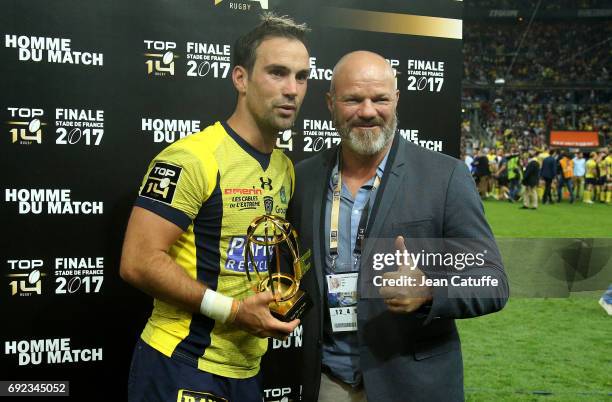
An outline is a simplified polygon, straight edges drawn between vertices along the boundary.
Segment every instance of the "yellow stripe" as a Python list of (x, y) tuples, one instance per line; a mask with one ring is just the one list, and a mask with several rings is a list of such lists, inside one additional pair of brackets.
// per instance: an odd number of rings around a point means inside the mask
[(378, 32), (435, 37), (454, 39), (462, 39), (462, 20), (436, 17), (432, 17), (404, 14), (370, 11), (331, 7), (326, 7), (322, 15), (322, 20), (324, 24), (332, 27)]

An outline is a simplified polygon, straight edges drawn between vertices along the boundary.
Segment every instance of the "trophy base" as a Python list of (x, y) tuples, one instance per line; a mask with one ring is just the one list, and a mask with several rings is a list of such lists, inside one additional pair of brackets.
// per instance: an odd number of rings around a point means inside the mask
[(289, 322), (304, 315), (312, 306), (312, 301), (306, 292), (302, 290), (298, 290), (295, 295), (286, 301), (278, 302), (273, 302), (269, 305), (272, 315), (279, 320), (285, 322)]

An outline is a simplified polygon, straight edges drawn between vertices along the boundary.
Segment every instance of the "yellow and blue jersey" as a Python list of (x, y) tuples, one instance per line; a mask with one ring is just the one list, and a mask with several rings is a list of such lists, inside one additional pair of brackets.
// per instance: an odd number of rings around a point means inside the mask
[(596, 179), (597, 177), (597, 162), (593, 159), (591, 158), (587, 160), (586, 165), (586, 172), (585, 177), (589, 179)]
[[(252, 147), (232, 130), (226, 123), (217, 122), (203, 131), (184, 138), (170, 145), (154, 158), (144, 179), (135, 205), (151, 211), (174, 223), (185, 231), (170, 248), (169, 254), (189, 275), (216, 291), (227, 296), (242, 299), (252, 294), (252, 284), (246, 278), (244, 258), (245, 236), (251, 220), (267, 213), (284, 217), (294, 185), (293, 165), (287, 156), (275, 149), (271, 154), (263, 154)], [(171, 304), (155, 299), (152, 313), (141, 336), (145, 342), (165, 355), (180, 360), (207, 372), (231, 378), (247, 378), (258, 374), (260, 361), (267, 348), (267, 339), (258, 338), (231, 325), (220, 323), (198, 313), (191, 313)], [(254, 249), (255, 261), (260, 272), (267, 272), (270, 252), (261, 247)]]

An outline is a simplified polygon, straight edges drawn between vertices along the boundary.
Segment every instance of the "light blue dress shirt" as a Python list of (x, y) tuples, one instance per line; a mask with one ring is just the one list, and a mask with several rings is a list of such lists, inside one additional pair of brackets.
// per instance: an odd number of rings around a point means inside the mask
[[(330, 243), (329, 238), (333, 191), (336, 186), (338, 177), (338, 164), (336, 160), (328, 186), (325, 215), (325, 243), (326, 263), (325, 270), (326, 274), (358, 271), (359, 266), (353, 255), (359, 223), (364, 209), (371, 198), (370, 211), (371, 213), (377, 190), (372, 190), (375, 178), (373, 177), (359, 189), (354, 199), (346, 184), (342, 183), (340, 202), (338, 229), (338, 254), (334, 270), (332, 273), (332, 260), (330, 254)], [(359, 345), (357, 331), (332, 333), (329, 315), (326, 311), (325, 318), (325, 333), (333, 336), (325, 336), (322, 349), (322, 364), (328, 367), (334, 376), (346, 383), (355, 386), (359, 385), (362, 379), (359, 362)], [(388, 151), (377, 168), (376, 175), (382, 179), (388, 156)], [(325, 279), (325, 297), (327, 297), (327, 283)]]

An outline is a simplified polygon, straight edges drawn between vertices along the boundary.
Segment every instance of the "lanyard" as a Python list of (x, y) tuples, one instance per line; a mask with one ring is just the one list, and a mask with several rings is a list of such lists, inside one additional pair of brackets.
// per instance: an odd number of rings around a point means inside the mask
[[(339, 218), (341, 191), (342, 187), (341, 172), (342, 170), (341, 155), (339, 152), (338, 157), (338, 180), (333, 189), (332, 206), (330, 228), (330, 254), (332, 261), (331, 269), (334, 270), (336, 260), (338, 256), (338, 236)], [(368, 200), (362, 212), (357, 232), (353, 254), (356, 263), (361, 256), (362, 244), (367, 227), (371, 201), (373, 191), (380, 185), (380, 178), (377, 174), (368, 196)]]

